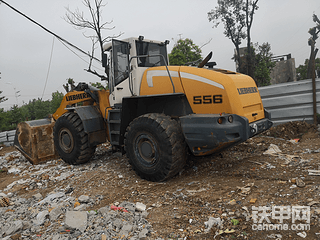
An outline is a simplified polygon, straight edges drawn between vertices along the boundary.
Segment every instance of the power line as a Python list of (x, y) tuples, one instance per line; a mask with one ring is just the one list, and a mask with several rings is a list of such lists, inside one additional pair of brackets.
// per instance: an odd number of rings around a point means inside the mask
[(92, 56), (86, 52), (69, 42), (58, 35), (54, 33), (37, 22), (24, 14), (15, 8), (4, 1), (2, 0), (0, 0), (0, 2), (4, 3), (6, 5), (13, 10), (29, 20), (30, 21), (37, 25), (49, 33), (53, 35), (60, 40), (71, 46), (84, 54), (97, 61), (101, 63), (101, 60), (97, 59), (96, 57)]
[(52, 57), (53, 53), (54, 45), (54, 36), (53, 39), (51, 51), (49, 63), (47, 74), (45, 84), (42, 95), (41, 99), (43, 98), (44, 94), (46, 88), (49, 75), (51, 64)]
[[(90, 63), (88, 61), (84, 59), (80, 56), (74, 51), (70, 48), (65, 43), (59, 39), (58, 40), (62, 43), (60, 44), (64, 44), (62, 45), (64, 46), (79, 58), (83, 61), (87, 63), (88, 64)], [(96, 69), (100, 70), (102, 69), (93, 65), (91, 66)]]

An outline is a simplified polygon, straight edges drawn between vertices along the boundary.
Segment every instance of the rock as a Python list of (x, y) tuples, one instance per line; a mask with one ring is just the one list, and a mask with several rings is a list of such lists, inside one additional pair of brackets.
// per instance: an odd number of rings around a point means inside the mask
[(253, 204), (258, 200), (255, 198), (252, 199), (251, 198), (249, 203)]
[(87, 204), (82, 204), (74, 208), (74, 211), (81, 211), (86, 209), (87, 208)]
[(268, 238), (272, 238), (281, 239), (282, 237), (282, 235), (280, 234), (270, 234), (272, 235), (267, 235)]
[(8, 236), (1, 239), (2, 240), (12, 240), (11, 237), (12, 236)]
[(109, 206), (105, 206), (105, 207), (100, 208), (98, 212), (99, 212), (103, 215), (108, 213), (110, 211), (110, 207)]
[(87, 227), (87, 212), (81, 211), (67, 211), (66, 214), (65, 225), (70, 228), (73, 229), (77, 229), (81, 231), (82, 232), (84, 232)]
[(296, 185), (301, 188), (306, 186), (305, 185), (305, 184), (301, 178), (297, 178), (296, 181)]
[(120, 232), (120, 236), (124, 235), (126, 238), (131, 231), (132, 231), (133, 227), (131, 224), (127, 223), (128, 224), (125, 224), (122, 228)]
[(64, 236), (60, 234), (56, 234), (58, 235), (54, 235), (52, 239), (53, 240), (69, 240), (70, 239), (69, 236)]
[(142, 203), (138, 202), (136, 204), (136, 211), (140, 211), (141, 212), (146, 210), (146, 205)]
[(57, 192), (59, 193), (54, 193), (47, 196), (46, 198), (39, 202), (34, 205), (38, 205), (53, 201), (54, 200), (65, 196), (65, 193), (63, 192)]
[(75, 202), (74, 204), (74, 208), (75, 208), (81, 205), (79, 202)]
[(205, 225), (206, 227), (205, 232), (209, 232), (214, 225), (220, 226), (222, 223), (221, 219), (219, 218), (210, 217), (208, 221), (206, 223), (205, 221)]
[(82, 195), (78, 198), (78, 202), (81, 203), (89, 203), (90, 199), (91, 198), (87, 195)]
[(120, 229), (122, 227), (123, 223), (119, 218), (115, 219), (113, 222), (113, 226), (116, 228)]
[(13, 168), (8, 169), (8, 173), (11, 174), (9, 173), (17, 174), (21, 172), (21, 170), (17, 168), (11, 167)]
[(320, 202), (316, 201), (312, 201), (310, 202), (306, 205), (311, 206), (315, 205), (320, 204)]
[(41, 226), (40, 225), (44, 224), (46, 218), (49, 214), (49, 211), (47, 210), (43, 210), (45, 211), (42, 211), (38, 213), (35, 222), (34, 220), (34, 224), (37, 226)]
[(104, 234), (101, 235), (101, 240), (107, 240), (107, 236)]
[(0, 192), (0, 199), (3, 198), (8, 198), (8, 196), (4, 193)]
[(297, 233), (297, 235), (303, 238), (306, 238), (307, 237), (307, 233), (303, 231), (304, 232), (301, 232)]
[(12, 234), (17, 232), (23, 228), (23, 222), (20, 220), (16, 221), (15, 220), (5, 232), (6, 235), (12, 235)]
[(39, 200), (42, 199), (42, 195), (39, 193), (36, 194), (32, 196), (35, 200)]
[(139, 239), (144, 238), (146, 238), (148, 233), (150, 232), (145, 228), (144, 229), (143, 228), (139, 234)]
[(64, 180), (70, 177), (73, 173), (71, 172), (64, 172), (59, 175), (61, 176), (56, 177), (55, 180), (60, 181)]
[(63, 212), (62, 207), (60, 206), (58, 207), (56, 207), (51, 210), (49, 214), (50, 221), (55, 221)]
[(141, 214), (142, 219), (143, 218), (148, 218), (146, 217), (150, 214), (146, 211), (143, 211)]

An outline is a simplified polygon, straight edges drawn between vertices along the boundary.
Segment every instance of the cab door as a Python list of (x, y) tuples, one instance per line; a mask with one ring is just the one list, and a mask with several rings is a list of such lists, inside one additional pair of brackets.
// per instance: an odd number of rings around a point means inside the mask
[(131, 92), (129, 84), (129, 73), (130, 69), (129, 64), (129, 49), (130, 51), (129, 43), (117, 40), (112, 40), (112, 50), (110, 55), (111, 57), (110, 77), (109, 84), (110, 95), (109, 97), (110, 105), (113, 106), (118, 103), (122, 104), (122, 98), (127, 96), (131, 96)]

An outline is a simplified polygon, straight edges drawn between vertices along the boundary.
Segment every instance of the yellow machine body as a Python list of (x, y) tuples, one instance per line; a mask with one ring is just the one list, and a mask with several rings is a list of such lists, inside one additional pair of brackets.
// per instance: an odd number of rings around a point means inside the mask
[[(246, 75), (224, 70), (214, 70), (183, 66), (168, 66), (169, 70), (176, 92), (185, 94), (192, 109), (195, 114), (221, 114), (219, 113), (236, 114), (245, 117), (249, 120), (249, 123), (265, 118), (263, 106), (258, 89), (253, 79)], [(148, 68), (144, 74), (141, 82), (140, 95), (148, 95), (172, 93), (172, 85), (169, 76), (157, 76), (157, 72), (166, 71), (165, 67)]]

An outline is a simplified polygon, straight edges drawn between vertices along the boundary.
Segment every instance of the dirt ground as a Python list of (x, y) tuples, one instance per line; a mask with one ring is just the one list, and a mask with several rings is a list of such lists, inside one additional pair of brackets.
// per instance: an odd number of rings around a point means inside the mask
[[(85, 194), (92, 196), (102, 195), (103, 199), (97, 202), (93, 209), (123, 201), (144, 203), (147, 207), (149, 214), (147, 219), (153, 227), (154, 232), (150, 235), (150, 239), (161, 237), (165, 239), (175, 239), (179, 238), (192, 239), (277, 239), (303, 239), (298, 233), (306, 234), (306, 239), (320, 239), (320, 206), (319, 202), (320, 192), (320, 176), (310, 175), (308, 170), (320, 170), (320, 141), (318, 127), (304, 122), (292, 122), (274, 127), (264, 133), (230, 149), (224, 151), (220, 154), (203, 157), (190, 157), (187, 166), (179, 175), (165, 182), (159, 183), (150, 182), (140, 179), (131, 168), (126, 157), (117, 153), (113, 154), (107, 144), (100, 146), (93, 160), (85, 165), (89, 166), (102, 159), (105, 164), (102, 168), (94, 168), (62, 181), (49, 184), (46, 189), (25, 190), (27, 186), (19, 185), (10, 190), (27, 199), (38, 192), (44, 196), (59, 186), (72, 186), (73, 196), (78, 196)], [(260, 206), (311, 206), (310, 229), (286, 230), (253, 230), (252, 209)], [(19, 178), (19, 175), (7, 174), (6, 169), (1, 169), (0, 174), (0, 190)], [(215, 225), (207, 232), (205, 223), (210, 217), (219, 218), (224, 222), (219, 226)], [(264, 154), (272, 143), (280, 149), (281, 153)], [(0, 156), (8, 152), (15, 151), (13, 147), (0, 149)], [(72, 168), (60, 160), (59, 165)], [(291, 225), (291, 218), (286, 222)], [(302, 220), (298, 223), (307, 223)], [(273, 224), (278, 220), (272, 220)]]

